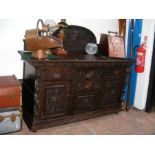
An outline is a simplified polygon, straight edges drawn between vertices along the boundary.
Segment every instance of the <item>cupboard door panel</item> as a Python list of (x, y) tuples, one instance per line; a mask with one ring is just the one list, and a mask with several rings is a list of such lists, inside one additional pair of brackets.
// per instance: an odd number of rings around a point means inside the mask
[(124, 79), (122, 76), (121, 78), (115, 79), (106, 79), (104, 82), (103, 91), (102, 89), (100, 100), (100, 106), (104, 107), (108, 107), (113, 106), (120, 107), (121, 105), (121, 97), (123, 85), (123, 79)]
[(61, 116), (66, 114), (67, 112), (68, 97), (69, 93), (69, 83), (67, 82), (55, 82), (53, 83), (44, 83), (42, 87), (42, 97), (41, 108), (42, 110), (40, 111), (41, 115), (41, 118), (52, 117)]

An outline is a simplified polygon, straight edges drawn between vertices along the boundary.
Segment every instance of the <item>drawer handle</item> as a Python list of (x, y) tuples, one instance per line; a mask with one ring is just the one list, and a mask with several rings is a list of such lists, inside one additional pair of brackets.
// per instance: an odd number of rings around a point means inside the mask
[(7, 97), (12, 99), (16, 98), (16, 95), (8, 95)]
[(0, 116), (0, 121), (1, 123), (4, 119), (4, 118), (1, 114)]
[(0, 97), (5, 98), (15, 99), (16, 97), (16, 95), (8, 95), (6, 96), (0, 96)]
[(4, 122), (2, 121), (6, 118), (11, 118), (9, 119), (13, 122), (15, 122), (18, 115), (20, 118), (22, 117), (20, 112), (20, 114), (16, 114), (12, 113), (11, 115), (7, 116), (0, 115), (0, 122)]
[(10, 116), (11, 121), (14, 122), (16, 121), (16, 116), (13, 112)]

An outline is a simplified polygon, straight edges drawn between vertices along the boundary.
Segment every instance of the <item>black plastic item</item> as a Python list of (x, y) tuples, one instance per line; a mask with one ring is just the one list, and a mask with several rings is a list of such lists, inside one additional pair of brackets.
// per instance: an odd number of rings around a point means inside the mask
[(155, 107), (155, 32), (154, 35), (154, 39), (153, 52), (152, 57), (151, 68), (150, 72), (149, 83), (147, 95), (146, 105), (145, 110), (146, 112), (150, 112), (154, 111)]
[[(69, 25), (64, 31), (64, 36), (63, 45), (64, 49), (68, 51), (69, 52), (75, 52), (86, 53), (85, 50), (86, 44), (89, 43), (95, 43), (96, 45), (96, 38), (93, 32), (88, 29), (84, 27), (73, 25)], [(58, 37), (59, 31), (60, 30), (56, 30), (53, 34), (53, 36), (54, 36)]]

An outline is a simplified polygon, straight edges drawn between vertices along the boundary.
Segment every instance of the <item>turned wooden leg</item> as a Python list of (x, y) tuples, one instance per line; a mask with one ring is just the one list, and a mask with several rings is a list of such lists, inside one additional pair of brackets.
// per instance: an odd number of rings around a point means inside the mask
[(128, 103), (124, 102), (122, 105), (122, 110), (127, 112), (128, 111), (130, 110), (130, 105)]
[(128, 104), (126, 104), (125, 110), (126, 112), (130, 110), (130, 105)]
[(31, 127), (30, 130), (33, 132), (37, 132), (37, 129), (35, 127)]

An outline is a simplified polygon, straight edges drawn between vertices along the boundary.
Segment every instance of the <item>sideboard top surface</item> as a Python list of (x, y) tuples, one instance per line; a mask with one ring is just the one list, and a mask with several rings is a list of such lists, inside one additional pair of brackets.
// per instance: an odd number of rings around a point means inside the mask
[(121, 63), (119, 62), (126, 63), (132, 63), (135, 61), (131, 59), (119, 58), (111, 58), (103, 56), (88, 55), (84, 54), (69, 54), (67, 55), (60, 55), (55, 58), (51, 60), (47, 59), (41, 60), (35, 59), (29, 60), (26, 62), (33, 63), (52, 63), (67, 62), (74, 62), (78, 63), (85, 62), (89, 63), (98, 62), (104, 63), (103, 62), (109, 63), (113, 63), (111, 62), (118, 63), (116, 62)]

